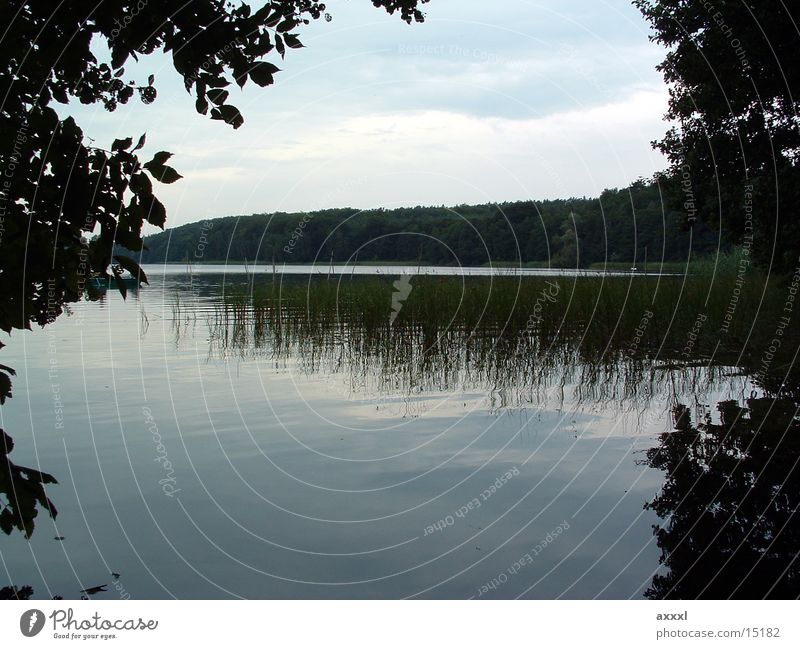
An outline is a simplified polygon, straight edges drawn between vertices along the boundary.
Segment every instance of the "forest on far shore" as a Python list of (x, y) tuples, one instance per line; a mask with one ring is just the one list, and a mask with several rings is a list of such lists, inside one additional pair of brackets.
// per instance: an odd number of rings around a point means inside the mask
[(304, 213), (281, 213), (223, 217), (184, 225), (145, 238), (146, 249), (141, 252), (141, 263), (192, 262), (304, 263), (333, 261), (340, 262), (418, 262), (430, 264), (475, 266), (503, 262), (585, 268), (601, 262), (643, 263), (646, 255), (649, 262), (685, 260), (717, 252), (721, 246), (719, 234), (699, 220), (689, 229), (685, 212), (669, 211), (656, 184), (639, 181), (627, 188), (606, 190), (597, 198), (577, 198), (449, 207), (425, 207), (361, 210), (341, 208)]

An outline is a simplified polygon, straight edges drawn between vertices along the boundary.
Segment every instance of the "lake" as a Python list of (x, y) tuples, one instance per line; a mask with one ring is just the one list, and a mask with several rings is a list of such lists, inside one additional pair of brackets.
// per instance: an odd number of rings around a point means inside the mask
[[(586, 302), (574, 274), (535, 270), (504, 278), (518, 288), (496, 297), (514, 302), (508, 310), (472, 303), (499, 279), (478, 268), (448, 279), (431, 277), (431, 269), (395, 267), (294, 271), (271, 280), (271, 267), (248, 276), (242, 267), (146, 267), (151, 283), (123, 300), (116, 290), (78, 304), (48, 328), (11, 335), (2, 362), (17, 369), (13, 397), (2, 408), (2, 428), (14, 438), (13, 462), (51, 473), (59, 482), (46, 488), (59, 513), (53, 521), (40, 505), (29, 541), (16, 529), (0, 540), (4, 583), (31, 586), (35, 597), (79, 598), (84, 589), (106, 585), (92, 598), (598, 598), (778, 596), (797, 591), (797, 426), (795, 401), (765, 392), (749, 371), (732, 362), (709, 363), (703, 353), (657, 356), (643, 329), (656, 329), (638, 309), (626, 321), (622, 342), (587, 347), (586, 321), (550, 318), (547, 309)], [(685, 279), (619, 273), (596, 281), (617, 281), (627, 296), (633, 281), (680, 287)]]

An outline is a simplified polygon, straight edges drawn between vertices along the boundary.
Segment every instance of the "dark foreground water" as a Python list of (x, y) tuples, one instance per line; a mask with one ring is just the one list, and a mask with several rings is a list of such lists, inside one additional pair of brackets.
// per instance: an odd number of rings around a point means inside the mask
[(757, 411), (762, 395), (746, 377), (694, 370), (690, 378), (664, 375), (641, 396), (634, 390), (582, 385), (573, 371), (534, 382), (493, 379), (465, 362), (441, 372), (441, 358), (415, 376), (396, 375), (385, 357), (352, 356), (344, 335), (338, 351), (316, 349), (314, 337), (287, 342), (279, 351), (219, 324), (223, 292), (247, 282), (243, 275), (200, 273), (190, 283), (184, 273), (151, 271), (151, 285), (124, 301), (111, 291), (101, 301), (74, 305), (73, 312), (45, 329), (12, 336), (2, 361), (17, 370), (13, 397), (2, 409), (2, 428), (14, 437), (13, 462), (52, 473), (59, 481), (46, 489), (59, 511), (54, 521), (41, 506), (29, 541), (17, 529), (0, 538), (0, 584), (31, 585), (35, 597), (80, 598), (82, 589), (107, 585), (95, 598), (632, 598), (669, 596), (785, 596), (796, 584), (796, 492), (796, 454), (780, 446), (795, 423), (791, 411), (773, 425), (758, 421), (758, 452), (752, 444), (755, 423), (731, 425), (733, 402)]

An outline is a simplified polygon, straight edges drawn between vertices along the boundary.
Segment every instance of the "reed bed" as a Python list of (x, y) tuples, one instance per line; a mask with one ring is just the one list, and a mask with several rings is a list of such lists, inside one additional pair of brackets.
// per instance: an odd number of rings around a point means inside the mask
[[(675, 371), (690, 385), (737, 369), (754, 376), (783, 313), (788, 287), (748, 267), (745, 275), (737, 275), (738, 259), (730, 255), (720, 263), (694, 266), (692, 274), (676, 276), (484, 277), (409, 276), (405, 290), (398, 276), (364, 277), (256, 278), (250, 288), (227, 293), (212, 322), (212, 340), (219, 350), (296, 357), (309, 372), (348, 370), (355, 382), (370, 374), (376, 384), (438, 389), (471, 384), (523, 391), (538, 386), (570, 383), (593, 398), (624, 399), (676, 380)], [(776, 371), (761, 377), (765, 385), (789, 366), (799, 341), (792, 329), (786, 329), (782, 348), (770, 365)], [(788, 382), (780, 375), (778, 388)]]

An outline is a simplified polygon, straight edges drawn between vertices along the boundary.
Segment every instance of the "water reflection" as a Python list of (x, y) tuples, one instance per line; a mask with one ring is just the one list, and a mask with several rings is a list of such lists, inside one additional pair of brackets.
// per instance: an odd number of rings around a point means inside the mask
[[(654, 537), (642, 542), (658, 545), (662, 559), (638, 574), (641, 590), (631, 592), (653, 598), (796, 597), (798, 590), (796, 561), (798, 485), (797, 399), (782, 386), (781, 398), (773, 398), (773, 383), (754, 384), (740, 364), (712, 362), (701, 340), (689, 360), (661, 345), (660, 330), (637, 334), (644, 305), (636, 303), (609, 325), (586, 300), (597, 286), (582, 284), (568, 294), (566, 285), (536, 306), (545, 279), (492, 283), (491, 295), (482, 280), (417, 281), (392, 319), (393, 276), (382, 282), (287, 280), (255, 290), (251, 277), (216, 275), (186, 278), (167, 275), (126, 305), (128, 324), (145, 343), (162, 334), (160, 356), (190, 348), (203, 364), (263, 363), (285, 374), (275, 410), (294, 407), (288, 400), (307, 389), (309, 403), (335, 402), (337, 416), (349, 415), (348, 405), (358, 406), (362, 428), (332, 426), (323, 416), (302, 422), (311, 413), (291, 409), (293, 441), (313, 446), (317, 457), (302, 456), (264, 425), (258, 448), (307, 481), (303, 484), (261, 480), (266, 467), (234, 431), (267, 420), (265, 404), (241, 382), (201, 385), (226, 430), (199, 440), (198, 445), (229, 445), (238, 458), (237, 475), (216, 492), (230, 495), (229, 511), (264, 504), (241, 492), (239, 469), (269, 497), (281, 497), (284, 511), (304, 511), (304, 521), (269, 513), (262, 527), (241, 515), (261, 541), (276, 534), (282, 549), (303, 547), (301, 564), (294, 553), (272, 555), (291, 565), (308, 590), (289, 591), (292, 596), (320, 596), (319, 574), (342, 583), (364, 578), (353, 557), (365, 557), (372, 574), (409, 571), (418, 563), (454, 552), (450, 539), (462, 532), (456, 525), (427, 538), (421, 550), (413, 537), (439, 518), (461, 509), (475, 494), (453, 491), (453, 499), (409, 522), (363, 532), (358, 540), (370, 548), (391, 548), (400, 538), (410, 555), (379, 562), (382, 550), (354, 551), (342, 526), (313, 527), (310, 520), (363, 521), (393, 518), (361, 494), (387, 490), (386, 483), (412, 486), (387, 508), (409, 513), (431, 496), (468, 480), (480, 467), (482, 442), (492, 457), (499, 452), (482, 438), (488, 425), (480, 421), (472, 432), (465, 409), (484, 415), (555, 412), (553, 430), (570, 432), (568, 440), (554, 436), (554, 448), (543, 452), (534, 472), (526, 473), (524, 456), (507, 458), (520, 474), (492, 502), (511, 508), (523, 501), (528, 517), (494, 526), (493, 519), (469, 521), (455, 547), (490, 556), (497, 550), (497, 564), (442, 593), (460, 598), (503, 571), (573, 510), (611, 514), (622, 495), (609, 489), (612, 471), (629, 472), (630, 456), (615, 457), (608, 474), (584, 485), (573, 477), (598, 465), (602, 444), (576, 452), (578, 438), (591, 437), (591, 418), (567, 417), (565, 410), (633, 414), (636, 431), (663, 430), (670, 406), (674, 411), (675, 429), (660, 434), (640, 466), (664, 474), (661, 489), (638, 493), (633, 508), (660, 516)], [(0, 521), (4, 532), (31, 535), (37, 514), (56, 514), (41, 485), (55, 482), (53, 476), (13, 464), (8, 458), (14, 443), (3, 433), (5, 455), (0, 466), (0, 486), (5, 502)], [(528, 486), (557, 467), (567, 457), (563, 492), (579, 502), (562, 504), (556, 520), (526, 529), (559, 491), (531, 504), (524, 502)], [(206, 485), (185, 488), (186, 506), (223, 540), (246, 553), (249, 539), (209, 515), (208, 499), (189, 500)], [(442, 433), (432, 423), (383, 436), (377, 425), (383, 420), (423, 418), (434, 413), (465, 438), (441, 436), (441, 449), (429, 444)], [(410, 463), (372, 470), (362, 457), (405, 457), (415, 445), (427, 449)], [(171, 377), (150, 376), (175, 388), (177, 410), (198, 399), (196, 385), (181, 393), (178, 367)], [(95, 573), (79, 589), (85, 598), (121, 590)], [(479, 562), (472, 556), (458, 556), (434, 578), (442, 583)], [(400, 587), (375, 588), (375, 597), (404, 596), (434, 587), (411, 580)], [(722, 390), (753, 392), (748, 399), (721, 401), (716, 411), (680, 403), (714, 403)], [(596, 520), (584, 530), (570, 517), (570, 535), (564, 535), (563, 546), (592, 536)], [(455, 456), (461, 462), (438, 473), (452, 472), (444, 485), (419, 481)], [(504, 451), (530, 419), (515, 429), (493, 431), (496, 445)], [(616, 577), (602, 572), (583, 594), (602, 593)], [(576, 576), (567, 572), (554, 591), (533, 591), (529, 596), (560, 596)], [(529, 581), (543, 580), (555, 559), (544, 556)], [(510, 467), (504, 466), (474, 479), (481, 490)], [(227, 468), (221, 457), (210, 455), (208, 473), (222, 474)], [(3, 596), (29, 597), (29, 587), (2, 589)], [(116, 297), (109, 295), (85, 308), (110, 309)], [(619, 516), (608, 549), (630, 521)], [(192, 527), (183, 551), (198, 546), (197, 529)], [(318, 483), (331, 487), (326, 494), (302, 490)], [(348, 459), (348, 466), (323, 463), (322, 457)], [(640, 548), (638, 537), (621, 565)], [(234, 391), (236, 411), (224, 407)], [(639, 478), (622, 475), (625, 489)], [(181, 462), (180, 448), (170, 447), (176, 463)], [(557, 471), (541, 490), (562, 478)], [(167, 419), (163, 416), (161, 434), (168, 437)], [(208, 568), (221, 570), (230, 564), (223, 561)], [(520, 537), (500, 553), (512, 534)], [(323, 539), (322, 547), (307, 543), (307, 539)], [(125, 412), (139, 414), (140, 401)], [(143, 308), (157, 294), (157, 307)], [(550, 548), (568, 558), (572, 551)], [(261, 583), (250, 592), (263, 596)], [(518, 579), (520, 593), (529, 585)]]
[[(356, 320), (339, 302), (333, 318), (288, 303), (225, 303), (216, 311), (211, 328), (211, 353), (221, 355), (266, 355), (275, 359), (292, 357), (301, 359), (302, 372), (344, 377), (345, 394), (412, 399), (426, 392), (485, 390), (490, 396), (490, 411), (539, 405), (554, 393), (560, 401), (606, 406), (626, 404), (645, 413), (654, 400), (674, 403), (675, 430), (659, 435), (659, 445), (648, 450), (644, 464), (665, 473), (664, 485), (657, 497), (644, 505), (665, 521), (654, 529), (661, 556), (661, 568), (644, 595), (650, 598), (796, 598), (799, 592), (797, 553), (799, 527), (795, 516), (800, 498), (800, 481), (796, 469), (800, 448), (796, 401), (753, 393), (743, 406), (733, 399), (718, 403), (719, 424), (703, 406), (702, 420), (693, 426), (690, 408), (676, 402), (682, 396), (708, 394), (732, 376), (749, 374), (696, 357), (655, 359), (655, 350), (645, 347), (634, 357), (624, 345), (608, 345), (598, 354), (599, 345), (573, 326), (553, 330), (522, 328), (504, 313), (505, 322), (485, 316), (477, 326), (462, 315), (436, 320), (399, 319), (391, 328), (365, 318)], [(762, 387), (775, 387), (774, 377), (762, 377)]]
[(659, 436), (660, 445), (647, 451), (647, 465), (665, 472), (665, 482), (659, 494), (645, 506), (654, 511), (665, 521), (654, 529), (666, 574), (655, 575), (645, 596), (656, 599), (797, 598), (800, 593), (800, 564), (797, 560), (800, 537), (796, 514), (800, 500), (800, 480), (797, 469), (800, 452), (800, 423), (797, 419), (798, 403), (780, 398), (752, 397), (743, 404), (733, 400), (720, 402), (717, 407), (721, 423), (712, 423), (711, 413), (705, 413), (699, 422), (693, 423), (691, 411), (684, 404), (675, 408), (675, 429)]
[(10, 534), (16, 529), (28, 538), (33, 534), (35, 527), (35, 520), (41, 508), (53, 518), (57, 517), (57, 508), (47, 496), (43, 485), (58, 483), (52, 475), (35, 469), (17, 465), (8, 458), (14, 447), (13, 439), (0, 428), (0, 492), (5, 500), (0, 511), (0, 528), (6, 534)]

